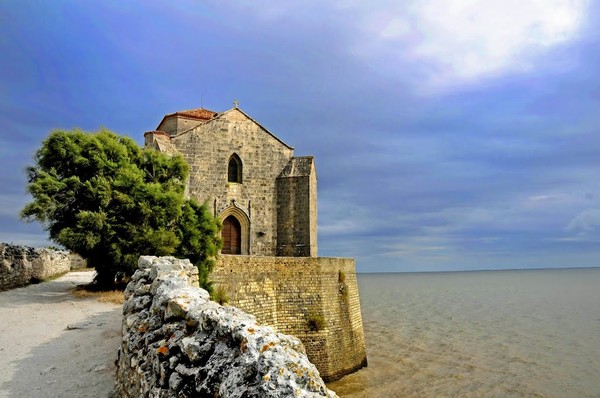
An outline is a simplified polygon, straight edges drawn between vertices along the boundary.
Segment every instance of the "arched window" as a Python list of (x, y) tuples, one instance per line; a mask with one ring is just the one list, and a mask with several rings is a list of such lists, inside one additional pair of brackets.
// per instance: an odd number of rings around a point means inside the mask
[(242, 183), (242, 164), (241, 160), (238, 155), (234, 153), (229, 159), (228, 168), (228, 182)]

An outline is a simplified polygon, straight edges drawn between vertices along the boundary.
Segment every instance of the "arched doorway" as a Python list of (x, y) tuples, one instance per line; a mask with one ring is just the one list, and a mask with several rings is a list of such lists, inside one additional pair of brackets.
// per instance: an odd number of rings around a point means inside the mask
[(223, 223), (222, 233), (223, 243), (222, 254), (231, 254), (236, 255), (241, 254), (241, 246), (242, 238), (241, 225), (237, 218), (232, 215), (226, 217)]

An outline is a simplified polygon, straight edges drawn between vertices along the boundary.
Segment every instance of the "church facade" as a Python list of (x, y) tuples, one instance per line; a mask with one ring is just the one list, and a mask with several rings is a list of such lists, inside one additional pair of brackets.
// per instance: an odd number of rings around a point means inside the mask
[(317, 257), (317, 181), (314, 157), (294, 157), (294, 148), (286, 144), (240, 109), (236, 104), (232, 109), (219, 113), (202, 108), (177, 112), (165, 115), (155, 130), (145, 133), (145, 145), (166, 153), (182, 155), (191, 168), (187, 187), (188, 195), (202, 203), (207, 203), (222, 223), (223, 254), (267, 256)]

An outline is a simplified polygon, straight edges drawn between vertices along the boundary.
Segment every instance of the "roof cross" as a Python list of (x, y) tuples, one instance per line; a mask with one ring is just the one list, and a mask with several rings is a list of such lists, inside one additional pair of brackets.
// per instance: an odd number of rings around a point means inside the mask
[(238, 108), (239, 104), (239, 102), (236, 98), (233, 102), (234, 102), (234, 107), (237, 108)]

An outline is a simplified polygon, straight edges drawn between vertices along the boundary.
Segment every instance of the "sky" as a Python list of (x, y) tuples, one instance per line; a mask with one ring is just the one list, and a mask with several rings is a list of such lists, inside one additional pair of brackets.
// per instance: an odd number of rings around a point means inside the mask
[(358, 272), (391, 272), (600, 266), (600, 24), (600, 3), (582, 0), (530, 0), (284, 1), (66, 1), (0, 0), (0, 241), (36, 246), (52, 245), (40, 224), (21, 222), (17, 214), (27, 202), (25, 170), (43, 139), (54, 129), (80, 128), (91, 132), (103, 127), (133, 138), (142, 146), (144, 132), (154, 129), (166, 113), (202, 107), (221, 112), (230, 109), (237, 98), (241, 109), (295, 149), (296, 156), (315, 155), (318, 175), (319, 247), (320, 256), (355, 257)]

